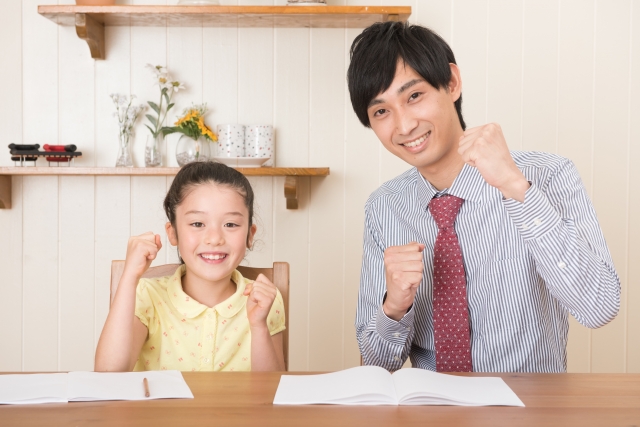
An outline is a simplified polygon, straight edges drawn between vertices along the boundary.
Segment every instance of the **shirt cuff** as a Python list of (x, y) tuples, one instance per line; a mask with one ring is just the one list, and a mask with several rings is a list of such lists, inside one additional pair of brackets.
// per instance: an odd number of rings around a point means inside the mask
[(405, 343), (413, 327), (414, 315), (413, 305), (400, 321), (396, 321), (388, 317), (385, 313), (381, 305), (378, 309), (376, 320), (376, 330), (381, 337), (388, 342), (397, 345), (404, 346)]
[(557, 226), (561, 219), (558, 214), (544, 194), (539, 189), (536, 185), (532, 183), (525, 193), (525, 198), (523, 204), (513, 199), (503, 199), (503, 203), (509, 215), (519, 230), (522, 237), (525, 241), (540, 238)]

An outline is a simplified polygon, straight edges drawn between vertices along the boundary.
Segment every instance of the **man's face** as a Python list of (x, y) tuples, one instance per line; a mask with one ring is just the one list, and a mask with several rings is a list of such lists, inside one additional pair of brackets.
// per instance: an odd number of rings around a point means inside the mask
[(368, 111), (371, 127), (387, 150), (418, 169), (425, 176), (439, 172), (444, 168), (460, 163), (457, 151), (459, 138), (463, 133), (454, 104), (460, 95), (460, 81), (457, 67), (452, 66), (452, 77), (449, 90), (434, 88), (421, 77), (417, 72), (400, 60), (397, 66), (394, 79), (390, 87), (384, 92), (377, 95), (369, 105)]

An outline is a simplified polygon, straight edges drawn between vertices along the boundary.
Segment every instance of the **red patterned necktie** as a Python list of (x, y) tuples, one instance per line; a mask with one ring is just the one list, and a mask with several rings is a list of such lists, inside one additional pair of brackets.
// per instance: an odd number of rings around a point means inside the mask
[(454, 227), (455, 219), (464, 200), (450, 194), (430, 200), (429, 209), (438, 227), (438, 232), (435, 243), (434, 250), (433, 293), (433, 311), (434, 333), (436, 356), (436, 371), (441, 372), (472, 372), (472, 365), (470, 347), (470, 334), (465, 273), (460, 246)]

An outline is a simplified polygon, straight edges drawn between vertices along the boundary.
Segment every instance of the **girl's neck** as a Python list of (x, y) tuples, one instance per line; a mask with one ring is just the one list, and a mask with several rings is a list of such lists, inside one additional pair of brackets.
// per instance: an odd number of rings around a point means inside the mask
[(231, 297), (236, 291), (237, 285), (232, 281), (230, 276), (214, 282), (198, 277), (194, 273), (190, 273), (188, 267), (185, 274), (182, 278), (182, 287), (184, 292), (190, 297), (200, 303), (209, 307), (213, 307)]

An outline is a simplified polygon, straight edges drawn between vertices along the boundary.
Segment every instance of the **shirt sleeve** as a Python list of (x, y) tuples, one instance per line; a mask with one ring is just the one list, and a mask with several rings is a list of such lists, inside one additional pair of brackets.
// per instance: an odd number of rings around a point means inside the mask
[(142, 323), (146, 326), (150, 334), (154, 332), (150, 329), (155, 328), (156, 323), (155, 320), (155, 310), (150, 293), (151, 287), (146, 279), (141, 279), (136, 288), (135, 316), (139, 318)]
[(272, 336), (286, 329), (285, 322), (285, 315), (286, 317), (282, 295), (278, 289), (276, 297), (273, 303), (267, 318), (267, 323), (270, 333)]
[(517, 227), (536, 263), (536, 268), (552, 295), (583, 325), (592, 328), (600, 327), (608, 323), (617, 315), (620, 305), (620, 282), (593, 207), (576, 168), (570, 160), (566, 160), (547, 181), (540, 183), (532, 183), (526, 193), (524, 203), (511, 199), (503, 199), (504, 206)]
[(360, 286), (355, 326), (357, 339), (364, 365), (376, 365), (391, 371), (400, 369), (409, 355), (414, 333), (414, 311), (412, 307), (399, 322), (385, 316), (382, 306), (386, 293), (386, 284), (384, 264), (384, 246), (381, 236), (381, 229), (377, 221), (375, 210), (369, 203), (365, 209), (365, 223), (363, 256)]

